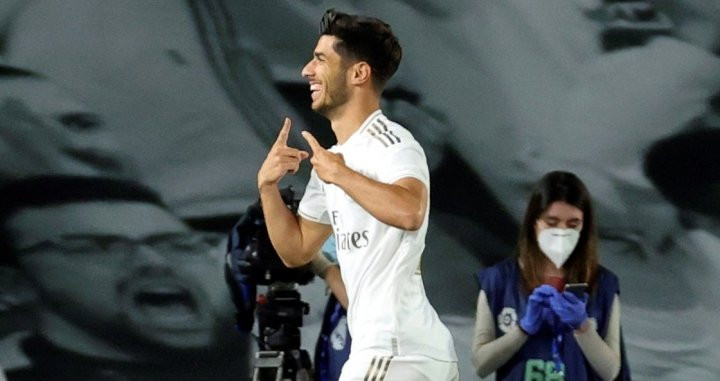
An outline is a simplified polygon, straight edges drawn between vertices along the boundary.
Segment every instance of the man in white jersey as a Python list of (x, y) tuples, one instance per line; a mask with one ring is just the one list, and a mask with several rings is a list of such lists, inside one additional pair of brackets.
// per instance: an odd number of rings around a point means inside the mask
[(269, 235), (276, 250), (286, 265), (293, 267), (308, 264), (331, 233), (335, 233), (338, 259), (348, 296), (348, 325), (353, 339), (350, 357), (343, 368), (340, 380), (434, 381), (458, 379), (457, 360), (451, 335), (427, 300), (420, 272), (420, 262), (428, 223), (429, 175), (424, 151), (405, 128), (385, 118), (380, 109), (380, 95), (386, 82), (396, 71), (402, 55), (400, 46), (389, 25), (375, 18), (351, 15), (329, 10), (322, 19), (319, 39), (312, 58), (302, 70), (302, 75), (309, 80), (313, 110), (328, 118), (338, 143), (329, 150), (323, 149), (309, 132), (302, 132), (312, 150), (312, 174), (299, 208), (299, 216), (292, 215), (280, 196), (278, 182), (287, 173), (297, 171), (301, 161), (310, 156), (307, 152), (286, 146), (291, 121), (287, 119), (258, 174), (258, 185)]

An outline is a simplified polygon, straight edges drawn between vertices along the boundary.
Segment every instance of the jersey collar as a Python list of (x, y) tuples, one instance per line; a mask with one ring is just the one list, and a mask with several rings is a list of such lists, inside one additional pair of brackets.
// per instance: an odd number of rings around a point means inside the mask
[(338, 144), (337, 147), (345, 146), (355, 139), (355, 137), (361, 134), (378, 118), (382, 115), (382, 109), (377, 109), (376, 111), (372, 112), (355, 132), (342, 144)]

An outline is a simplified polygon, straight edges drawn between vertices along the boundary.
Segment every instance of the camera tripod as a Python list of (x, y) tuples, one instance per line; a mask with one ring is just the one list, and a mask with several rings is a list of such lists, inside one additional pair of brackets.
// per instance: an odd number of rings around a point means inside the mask
[(268, 287), (267, 297), (259, 296), (257, 309), (259, 336), (258, 340), (261, 350), (255, 353), (253, 368), (252, 381), (313, 381), (312, 364), (308, 352), (300, 348), (300, 328), (302, 324), (302, 316), (309, 312), (309, 305), (300, 300), (300, 295), (294, 284), (274, 283)]
[[(252, 381), (284, 381), (288, 380), (297, 381), (313, 381), (313, 374), (310, 359), (306, 350), (291, 350), (289, 351), (260, 351), (256, 353), (254, 360), (253, 376)], [(291, 355), (286, 358), (286, 354)]]

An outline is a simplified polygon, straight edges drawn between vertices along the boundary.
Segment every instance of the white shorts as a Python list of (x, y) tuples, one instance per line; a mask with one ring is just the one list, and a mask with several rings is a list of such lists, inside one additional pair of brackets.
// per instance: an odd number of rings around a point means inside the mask
[(339, 381), (459, 381), (457, 362), (436, 360), (428, 357), (416, 355), (400, 356), (351, 356), (343, 366)]

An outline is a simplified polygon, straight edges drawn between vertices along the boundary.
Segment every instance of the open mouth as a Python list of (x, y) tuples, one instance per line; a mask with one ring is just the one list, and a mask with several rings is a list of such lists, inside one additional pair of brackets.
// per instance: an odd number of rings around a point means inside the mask
[(189, 292), (186, 290), (162, 286), (151, 289), (143, 290), (134, 295), (134, 303), (136, 307), (150, 314), (163, 314), (176, 316), (191, 315), (197, 313), (197, 307)]
[(202, 299), (191, 290), (175, 280), (159, 280), (155, 279), (142, 282), (135, 282), (124, 291), (121, 297), (127, 315), (134, 324), (145, 326), (150, 326), (167, 330), (193, 330), (205, 327), (208, 323), (207, 311), (203, 308)]
[(310, 88), (311, 98), (313, 98), (314, 99), (317, 93), (318, 94), (319, 93), (321, 89), (321, 85), (317, 83), (312, 83), (310, 84)]

